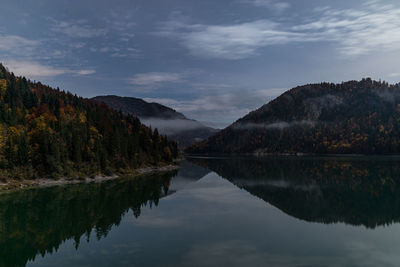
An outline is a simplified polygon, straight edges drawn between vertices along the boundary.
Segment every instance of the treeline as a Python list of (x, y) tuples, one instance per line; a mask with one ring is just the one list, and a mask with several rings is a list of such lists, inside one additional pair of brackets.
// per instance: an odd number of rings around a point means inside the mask
[(176, 143), (168, 141), (166, 137), (159, 135), (157, 129), (153, 130), (146, 127), (134, 116), (126, 116), (119, 112), (114, 110), (103, 104), (56, 89), (51, 88), (38, 82), (32, 82), (23, 77), (17, 77), (0, 64), (0, 178), (14, 177), (33, 178), (40, 176), (48, 176), (52, 177), (63, 176), (74, 177), (82, 175), (108, 174), (128, 171), (146, 165), (154, 165), (164, 162), (169, 164), (178, 154)]
[(331, 154), (395, 154), (400, 153), (400, 92), (399, 85), (390, 85), (386, 82), (374, 81), (368, 78), (360, 81), (352, 81), (339, 84), (327, 83), (313, 84), (297, 87), (286, 92), (261, 108), (250, 113), (227, 128), (205, 141), (188, 148), (186, 152), (193, 153), (269, 153), (274, 154), (287, 153), (291, 154), (300, 153)]

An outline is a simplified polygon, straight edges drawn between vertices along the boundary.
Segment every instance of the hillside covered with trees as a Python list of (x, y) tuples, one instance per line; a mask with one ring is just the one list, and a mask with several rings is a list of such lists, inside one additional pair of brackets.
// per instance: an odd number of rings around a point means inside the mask
[(44, 85), (39, 82), (32, 82), (23, 77), (17, 77), (0, 64), (0, 178), (4, 179), (20, 177), (26, 178), (45, 177), (56, 177), (60, 176), (75, 177), (83, 175), (108, 174), (128, 171), (143, 166), (154, 165), (162, 163), (170, 163), (177, 155), (177, 147), (175, 142), (168, 141), (166, 137), (160, 135), (157, 130), (152, 130), (141, 124), (139, 119), (131, 115), (125, 115), (101, 103), (87, 99)]
[(140, 119), (143, 124), (153, 128), (157, 128), (160, 133), (167, 135), (168, 138), (177, 142), (180, 149), (193, 144), (199, 141), (206, 139), (216, 133), (218, 130), (204, 125), (196, 120), (189, 119), (181, 113), (169, 107), (156, 103), (150, 103), (143, 100), (143, 99), (131, 97), (123, 97), (112, 95), (106, 96), (97, 96), (91, 99), (99, 102), (103, 102), (118, 111), (122, 111), (124, 114), (128, 114), (136, 116)]
[(274, 100), (245, 116), (207, 140), (194, 145), (185, 151), (189, 153), (224, 153), (289, 154), (303, 153), (320, 154), (389, 154), (400, 153), (400, 86), (372, 80), (368, 78), (360, 81), (351, 81), (338, 84), (329, 83), (311, 84), (294, 88), (286, 92)]

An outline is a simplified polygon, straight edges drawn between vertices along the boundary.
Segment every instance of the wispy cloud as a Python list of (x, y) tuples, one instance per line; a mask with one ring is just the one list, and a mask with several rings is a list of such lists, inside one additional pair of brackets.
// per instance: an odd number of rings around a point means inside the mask
[(95, 73), (95, 70), (87, 69), (74, 70), (74, 69), (59, 68), (53, 67), (36, 62), (32, 61), (21, 61), (11, 60), (5, 62), (6, 66), (13, 72), (17, 75), (24, 76), (28, 78), (36, 78), (51, 77), (60, 75), (64, 74), (83, 75), (90, 75)]
[(118, 58), (140, 58), (142, 55), (140, 50), (133, 47), (127, 46), (129, 47), (119, 46), (118, 47), (114, 45), (115, 46), (111, 46), (91, 47), (90, 46), (89, 51), (95, 53), (102, 53), (107, 54), (111, 57)]
[(396, 6), (383, 4), (379, 1), (370, 1), (359, 9), (353, 9), (339, 10), (331, 8), (325, 9), (319, 19), (306, 24), (292, 27), (293, 31), (306, 31), (320, 35), (323, 39), (335, 41), (339, 44), (338, 50), (345, 55), (357, 55), (366, 54), (373, 51), (398, 50), (400, 47), (400, 8)]
[(87, 23), (83, 20), (78, 20), (80, 21), (55, 21), (55, 23), (52, 29), (55, 32), (60, 33), (72, 38), (91, 38), (105, 35), (106, 33), (106, 29), (100, 28), (95, 28), (86, 24)]
[(72, 73), (74, 73), (78, 75), (90, 75), (96, 73), (96, 71), (92, 69), (84, 69), (80, 70), (72, 71)]
[(198, 24), (194, 25), (190, 25), (177, 21), (172, 21), (165, 24), (160, 31), (156, 33), (162, 36), (170, 36), (179, 39), (192, 55), (208, 58), (214, 58), (229, 59), (233, 60), (245, 58), (255, 54), (258, 49), (263, 46), (285, 44), (297, 41), (309, 41), (313, 40), (306, 33), (291, 32), (279, 30), (281, 24), (267, 20), (259, 20), (255, 21), (232, 25), (204, 25)]
[(112, 57), (117, 58), (140, 58), (143, 56), (141, 50), (137, 49), (133, 47), (124, 47), (126, 48), (118, 49), (109, 55)]
[(156, 72), (150, 72), (148, 73), (136, 74), (133, 78), (129, 80), (131, 84), (135, 85), (144, 86), (155, 86), (159, 85), (163, 83), (174, 83), (181, 82), (183, 79), (183, 75), (178, 73)]
[(272, 129), (283, 130), (292, 127), (297, 126), (308, 127), (312, 127), (318, 122), (314, 121), (300, 120), (302, 121), (290, 121), (292, 122), (281, 121), (270, 123), (237, 123), (233, 125), (233, 129), (241, 130), (250, 129), (264, 129), (268, 130)]
[(251, 4), (257, 7), (262, 7), (270, 9), (281, 12), (282, 11), (291, 7), (290, 3), (277, 1), (267, 0), (241, 0), (240, 2), (242, 3)]
[(65, 73), (65, 70), (61, 69), (53, 68), (48, 66), (42, 65), (36, 62), (20, 61), (16, 61), (12, 60), (6, 62), (7, 67), (13, 72), (17, 75), (36, 78), (37, 77), (48, 77), (60, 75)]
[(24, 52), (30, 52), (36, 48), (40, 45), (40, 41), (33, 40), (25, 38), (20, 36), (14, 35), (1, 35), (0, 33), (0, 51), (13, 52), (17, 52), (21, 54), (27, 54)]
[(135, 31), (134, 31), (137, 25), (135, 21), (136, 11), (137, 13), (137, 8), (132, 9), (131, 7), (129, 10), (124, 10), (112, 11), (109, 18), (105, 18), (105, 20), (108, 26), (109, 27), (114, 31), (118, 32), (118, 34), (125, 40), (123, 41), (128, 41), (136, 36)]
[[(340, 54), (350, 56), (366, 54), (375, 51), (400, 50), (400, 8), (393, 5), (385, 5), (380, 2), (371, 1), (356, 9), (337, 9), (326, 7), (319, 9), (314, 9), (313, 17), (304, 17), (303, 22), (298, 22), (294, 25), (268, 20), (259, 20), (227, 25), (216, 25), (192, 24), (187, 21), (174, 19), (164, 23), (156, 34), (169, 37), (175, 38), (194, 55), (200, 57), (236, 60), (254, 56), (260, 48), (268, 46), (281, 45), (292, 43), (317, 42), (334, 42)], [(257, 0), (251, 2), (258, 5), (275, 3), (270, 1)]]

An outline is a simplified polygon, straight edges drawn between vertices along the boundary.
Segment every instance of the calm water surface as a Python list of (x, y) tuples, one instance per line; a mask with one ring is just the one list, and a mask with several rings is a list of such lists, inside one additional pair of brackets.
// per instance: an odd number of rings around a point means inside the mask
[(137, 179), (121, 179), (109, 182), (26, 190), (0, 195), (0, 266), (222, 266), (400, 266), (400, 158), (392, 157), (375, 158), (369, 157), (345, 158), (310, 158), (277, 157), (271, 158), (189, 158), (179, 171)]

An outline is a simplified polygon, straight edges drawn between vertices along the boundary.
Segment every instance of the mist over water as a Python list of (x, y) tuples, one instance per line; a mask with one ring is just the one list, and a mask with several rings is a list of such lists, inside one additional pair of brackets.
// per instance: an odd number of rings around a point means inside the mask
[(316, 121), (309, 121), (303, 120), (301, 121), (292, 121), (288, 122), (282, 121), (271, 123), (237, 123), (233, 125), (233, 129), (241, 130), (262, 129), (277, 129), (282, 130), (291, 127), (297, 126), (314, 127), (314, 125), (318, 122)]
[(198, 122), (197, 121), (180, 119), (171, 119), (165, 120), (167, 119), (151, 118), (140, 118), (141, 122), (146, 125), (153, 128), (153, 129), (157, 128), (160, 133), (163, 134), (168, 135), (177, 134), (188, 131), (204, 128), (205, 126)]

